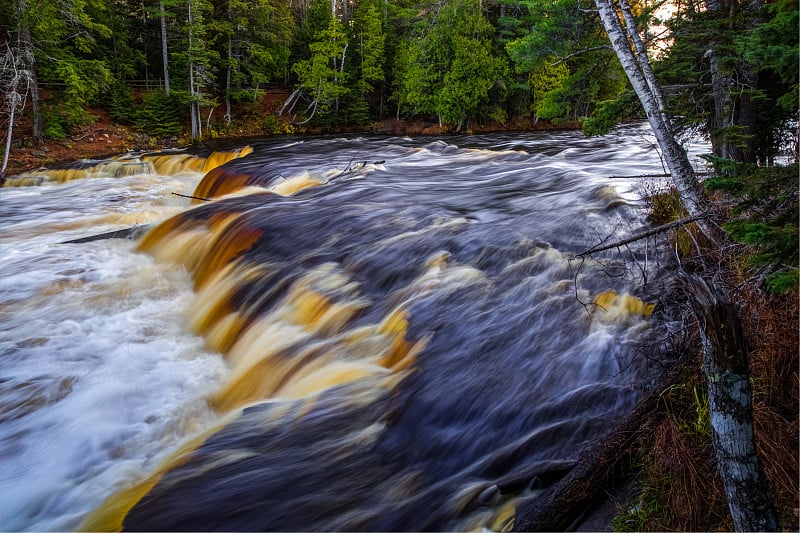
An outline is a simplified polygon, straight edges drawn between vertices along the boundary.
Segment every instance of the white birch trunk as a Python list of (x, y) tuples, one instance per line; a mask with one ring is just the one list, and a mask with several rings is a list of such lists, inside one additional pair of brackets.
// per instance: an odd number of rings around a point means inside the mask
[(777, 531), (778, 525), (757, 453), (753, 431), (751, 390), (749, 378), (748, 357), (742, 332), (736, 309), (723, 289), (709, 286), (701, 277), (690, 278), (688, 289), (691, 295), (695, 314), (700, 324), (700, 331), (703, 348), (703, 365), (708, 385), (710, 421), (712, 429), (712, 439), (731, 517), (736, 531)]
[[(705, 197), (684, 149), (677, 141), (670, 125), (663, 113), (659, 101), (647, 81), (639, 63), (631, 48), (631, 45), (614, 6), (610, 0), (595, 0), (601, 20), (611, 42), (613, 48), (644, 109), (663, 156), (685, 208), (690, 216), (699, 216), (707, 213), (707, 201)], [(649, 62), (645, 54), (643, 60)]]
[(16, 103), (12, 101), (9, 119), (9, 125), (7, 131), (7, 137), (3, 157), (2, 164), (0, 167), (0, 187), (4, 186), (9, 155), (11, 148), (12, 137), (15, 117)]
[(166, 20), (163, 0), (161, 0), (159, 4), (160, 10), (160, 27), (162, 50), (163, 73), (164, 79), (164, 88), (167, 96), (170, 96), (170, 86), (168, 64), (168, 48), (167, 41)]
[(636, 22), (632, 14), (627, 0), (619, 0), (619, 4), (625, 23), (627, 31), (633, 43), (636, 54), (639, 61), (639, 65), (651, 91), (658, 102), (660, 110), (663, 114), (665, 106), (663, 97), (650, 63), (648, 53), (637, 27)]

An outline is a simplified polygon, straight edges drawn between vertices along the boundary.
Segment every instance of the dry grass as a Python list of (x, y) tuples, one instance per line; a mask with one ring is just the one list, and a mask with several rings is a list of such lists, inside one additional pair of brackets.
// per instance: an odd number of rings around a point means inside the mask
[[(763, 286), (763, 280), (748, 267), (749, 246), (734, 245), (699, 259), (693, 251), (695, 245), (670, 235), (670, 246), (678, 251), (684, 267), (704, 269), (711, 263), (723, 273), (733, 301), (740, 305), (742, 325), (750, 356), (750, 368), (753, 391), (754, 428), (757, 446), (781, 528), (786, 531), (800, 531), (800, 461), (798, 457), (800, 448), (800, 365), (799, 356), (800, 297), (797, 290), (782, 296), (769, 295)], [(717, 468), (708, 419), (706, 385), (702, 370), (702, 355), (697, 341), (690, 344), (696, 348), (679, 383), (661, 394), (665, 415), (661, 423), (652, 429), (652, 435), (638, 452), (640, 494), (614, 521), (614, 529), (625, 531), (730, 531), (733, 527)], [(644, 199), (651, 212), (651, 222), (661, 225), (681, 216), (674, 191), (651, 189)]]
[(747, 314), (744, 318), (743, 323), (752, 354), (750, 366), (753, 389), (754, 422), (757, 445), (781, 524), (787, 530), (798, 530), (798, 501), (800, 472), (798, 468), (798, 451), (800, 447), (800, 420), (798, 416), (800, 401), (798, 390), (800, 364), (798, 356), (800, 349), (798, 345), (798, 291), (784, 296), (767, 299), (757, 291), (748, 287), (740, 296), (746, 303)]

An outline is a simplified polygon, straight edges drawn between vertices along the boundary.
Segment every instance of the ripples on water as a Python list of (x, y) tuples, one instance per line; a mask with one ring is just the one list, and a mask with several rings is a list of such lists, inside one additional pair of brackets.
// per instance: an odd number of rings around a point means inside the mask
[[(607, 177), (663, 172), (643, 128), (630, 128), (607, 138), (585, 139), (578, 133), (462, 137), (443, 140), (376, 138), (254, 141), (254, 152), (209, 172), (201, 184), (200, 162), (172, 167), (162, 159), (156, 173), (103, 177), (4, 189), (0, 192), (2, 397), (0, 508), (4, 529), (50, 530), (124, 526), (135, 529), (399, 530), (501, 528), (513, 514), (514, 499), (533, 494), (531, 486), (500, 492), (495, 487), (524, 468), (564, 464), (577, 458), (581, 447), (607, 432), (640, 396), (649, 368), (635, 348), (652, 336), (653, 322), (633, 298), (607, 298), (607, 313), (591, 303), (597, 295), (637, 291), (639, 280), (607, 273), (628, 266), (613, 252), (603, 264), (570, 262), (570, 257), (612, 233), (621, 238), (646, 224), (637, 206), (636, 181)], [(74, 238), (167, 219), (137, 243), (121, 239), (59, 245)], [(233, 196), (191, 208), (171, 191), (203, 197)]]

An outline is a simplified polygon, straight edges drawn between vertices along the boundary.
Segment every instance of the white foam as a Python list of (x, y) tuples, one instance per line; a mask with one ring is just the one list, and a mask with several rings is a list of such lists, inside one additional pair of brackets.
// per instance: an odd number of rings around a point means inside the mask
[(168, 193), (193, 187), (200, 175), (189, 178), (145, 176), (114, 179), (98, 179), (39, 187), (35, 196), (28, 190), (4, 190), (3, 207), (14, 215), (3, 221), (0, 259), (0, 353), (4, 353), (0, 403), (19, 406), (0, 426), (0, 521), (4, 530), (70, 530), (111, 492), (146, 475), (178, 441), (212, 423), (216, 416), (206, 405), (205, 397), (219, 387), (226, 368), (220, 356), (205, 349), (203, 340), (189, 332), (185, 316), (192, 299), (191, 281), (183, 269), (158, 264), (150, 257), (135, 251), (132, 240), (113, 239), (77, 244), (57, 244), (69, 239), (119, 229), (125, 225), (95, 222), (120, 213), (147, 209), (153, 219), (163, 218), (181, 208), (182, 201)]

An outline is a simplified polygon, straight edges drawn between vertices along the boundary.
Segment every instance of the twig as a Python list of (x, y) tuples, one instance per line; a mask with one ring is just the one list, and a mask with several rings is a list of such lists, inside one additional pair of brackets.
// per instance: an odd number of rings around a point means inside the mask
[(171, 194), (181, 197), (186, 198), (200, 200), (209, 202), (214, 200), (212, 199), (206, 198), (189, 195), (179, 194), (181, 193), (172, 192)]

